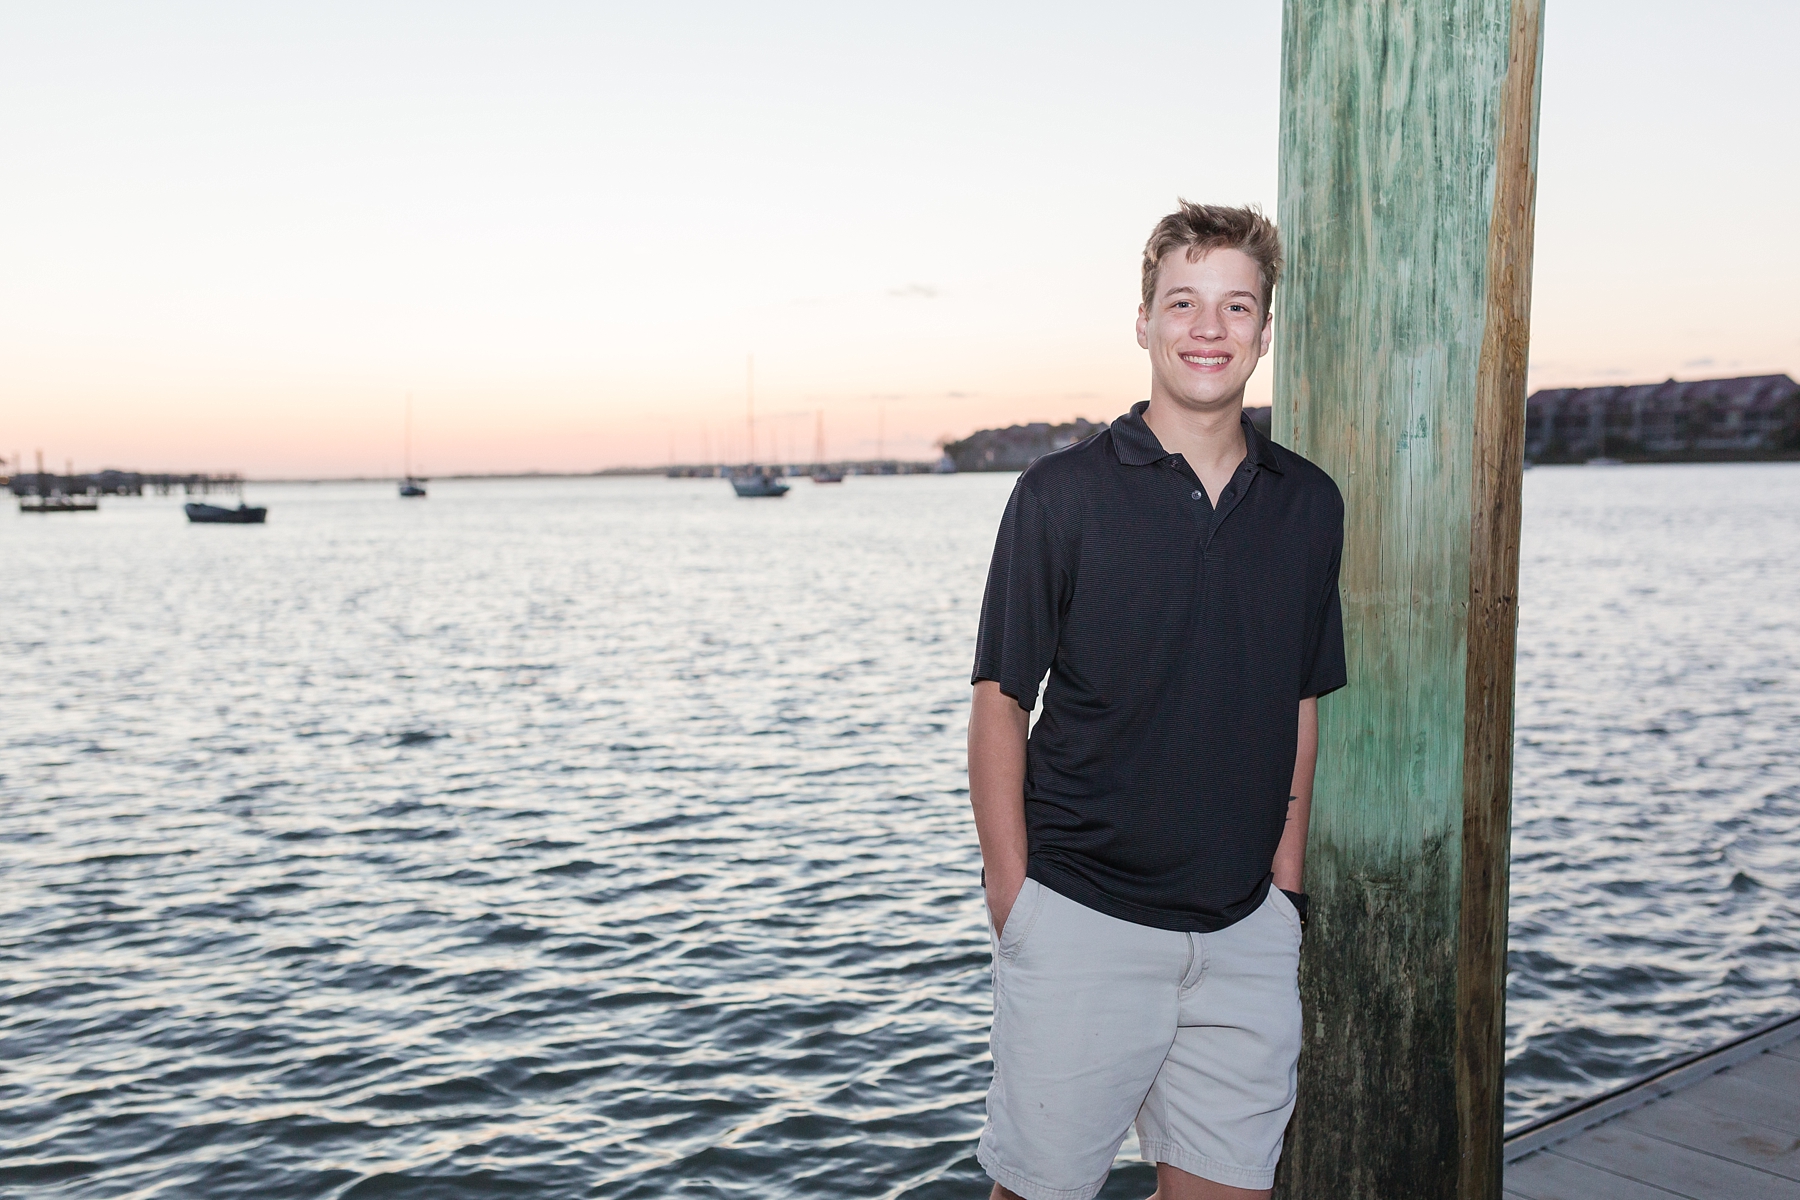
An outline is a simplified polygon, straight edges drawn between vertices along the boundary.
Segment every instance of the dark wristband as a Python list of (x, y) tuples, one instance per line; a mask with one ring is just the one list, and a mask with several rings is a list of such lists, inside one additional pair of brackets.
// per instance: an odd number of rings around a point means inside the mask
[(1280, 889), (1289, 900), (1299, 916), (1302, 930), (1306, 928), (1308, 917), (1309, 897), (1308, 893), (1289, 891), (1285, 889)]

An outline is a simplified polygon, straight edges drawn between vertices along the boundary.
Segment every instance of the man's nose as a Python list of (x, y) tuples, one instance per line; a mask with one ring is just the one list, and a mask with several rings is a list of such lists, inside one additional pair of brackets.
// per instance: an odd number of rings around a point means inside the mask
[(1203, 340), (1217, 340), (1226, 336), (1224, 325), (1216, 313), (1202, 312), (1194, 321), (1190, 327), (1190, 337)]

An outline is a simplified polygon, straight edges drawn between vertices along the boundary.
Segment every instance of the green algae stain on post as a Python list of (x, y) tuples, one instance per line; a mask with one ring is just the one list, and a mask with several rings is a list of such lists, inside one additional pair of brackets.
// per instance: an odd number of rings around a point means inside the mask
[(1275, 436), (1328, 469), (1346, 494), (1346, 544), (1341, 575), (1351, 686), (1322, 703), (1321, 756), (1307, 866), (1314, 911), (1301, 969), (1307, 1019), (1299, 1102), (1279, 1185), (1284, 1197), (1499, 1198), (1501, 1193), (1501, 1061), (1517, 556), (1542, 0), (1286, 0), (1279, 216), (1290, 264), (1276, 320)]

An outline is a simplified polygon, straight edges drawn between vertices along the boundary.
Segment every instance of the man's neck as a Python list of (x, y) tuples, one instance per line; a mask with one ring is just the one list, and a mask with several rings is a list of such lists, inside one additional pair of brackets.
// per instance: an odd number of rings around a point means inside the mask
[[(1203, 481), (1223, 477), (1228, 479), (1245, 457), (1248, 449), (1241, 425), (1242, 397), (1225, 407), (1209, 411), (1194, 411), (1153, 394), (1144, 415), (1144, 420), (1167, 452), (1182, 455)], [(1216, 500), (1217, 492), (1209, 486)]]

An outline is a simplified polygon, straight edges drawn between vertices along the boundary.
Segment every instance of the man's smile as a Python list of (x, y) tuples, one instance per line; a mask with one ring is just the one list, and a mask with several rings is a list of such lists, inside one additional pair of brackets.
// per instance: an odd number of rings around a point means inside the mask
[(1232, 357), (1228, 354), (1203, 355), (1188, 353), (1180, 355), (1183, 361), (1195, 366), (1206, 367), (1221, 367), (1227, 365)]

